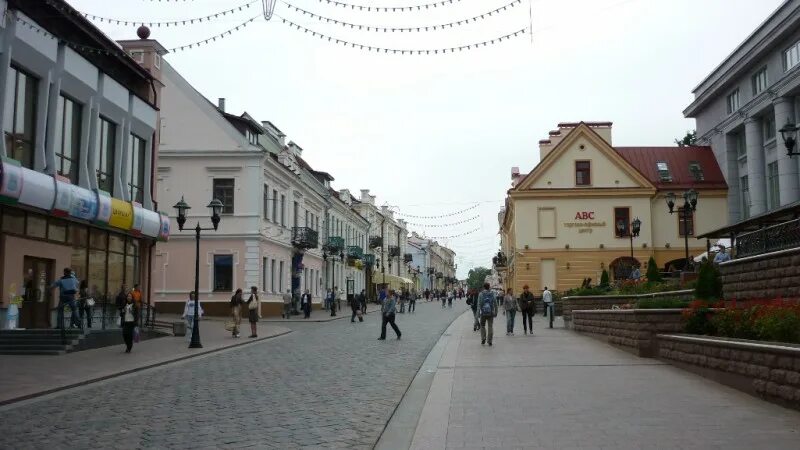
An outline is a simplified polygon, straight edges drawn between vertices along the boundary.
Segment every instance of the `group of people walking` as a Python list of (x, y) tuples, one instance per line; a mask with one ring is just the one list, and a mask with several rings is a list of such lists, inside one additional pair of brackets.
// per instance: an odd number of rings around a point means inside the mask
[[(240, 328), (242, 317), (242, 309), (246, 307), (251, 330), (250, 338), (257, 338), (257, 324), (261, 317), (261, 308), (260, 299), (258, 295), (258, 289), (255, 285), (250, 288), (250, 294), (247, 300), (244, 300), (242, 289), (237, 289), (231, 299), (230, 303), (232, 323), (229, 327), (233, 337), (240, 338)], [(187, 302), (184, 315), (187, 319), (187, 323), (193, 324), (193, 316), (194, 306), (193, 293), (190, 293), (190, 298)], [(198, 303), (198, 315), (203, 316), (202, 308)]]
[[(501, 305), (506, 319), (506, 336), (514, 336), (515, 318), (518, 311), (522, 313), (522, 319), (525, 335), (533, 334), (533, 326), (532, 319), (536, 311), (535, 298), (528, 285), (523, 286), (523, 293), (517, 298), (513, 296), (512, 288), (506, 291), (500, 290), (499, 295), (490, 289), (490, 285), (485, 283), (481, 292), (471, 291), (467, 292), (467, 304), (471, 306), (474, 318), (473, 331), (480, 330), (482, 346), (487, 343), (492, 347), (493, 333), (493, 323)], [(551, 318), (554, 314), (552, 293), (545, 287), (542, 294), (545, 316), (549, 313)], [(549, 326), (552, 328), (552, 319)]]

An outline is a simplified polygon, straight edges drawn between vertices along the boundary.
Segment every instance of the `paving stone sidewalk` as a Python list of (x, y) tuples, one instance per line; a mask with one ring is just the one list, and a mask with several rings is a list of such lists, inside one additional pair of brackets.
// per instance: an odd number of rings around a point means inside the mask
[(124, 352), (125, 348), (120, 331), (119, 345), (59, 355), (0, 355), (0, 365), (3, 375), (0, 379), (0, 404), (44, 394), (71, 386), (78, 385), (175, 361), (206, 354), (241, 345), (245, 345), (289, 333), (289, 329), (283, 326), (260, 324), (258, 338), (252, 339), (246, 337), (249, 333), (249, 324), (242, 323), (242, 338), (235, 339), (224, 328), (224, 322), (215, 320), (202, 320), (200, 326), (202, 349), (188, 349), (188, 336), (183, 337), (169, 336), (145, 340), (135, 344), (130, 355)]
[(679, 449), (800, 449), (800, 413), (771, 404), (653, 359), (639, 358), (598, 341), (564, 329), (560, 323), (553, 329), (545, 328), (544, 318), (537, 316), (534, 336), (524, 336), (518, 324), (516, 336), (505, 337), (505, 317), (496, 318), (494, 347), (481, 346), (479, 333), (472, 332), (470, 316), (466, 315), (458, 319), (460, 331), (452, 335), (441, 359), (413, 438), (412, 449)]

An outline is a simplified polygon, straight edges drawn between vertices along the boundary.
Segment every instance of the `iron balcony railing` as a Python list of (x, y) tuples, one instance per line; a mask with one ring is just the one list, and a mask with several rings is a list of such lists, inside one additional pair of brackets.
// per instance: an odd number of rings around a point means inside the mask
[(782, 250), (794, 248), (800, 248), (800, 218), (787, 222), (775, 225), (737, 236), (736, 241), (736, 257), (739, 258), (767, 253)]
[(403, 255), (403, 261), (406, 263), (412, 262), (413, 260), (413, 254), (409, 253), (407, 253)]
[(337, 236), (330, 236), (327, 241), (326, 250), (330, 253), (336, 254), (344, 250), (344, 238)]
[(365, 254), (364, 257), (364, 261), (367, 266), (372, 267), (375, 265), (375, 255), (373, 254)]
[(378, 248), (383, 246), (383, 238), (380, 236), (373, 236), (369, 238), (369, 248), (372, 249)]
[(310, 249), (317, 248), (318, 244), (318, 232), (308, 227), (292, 227), (292, 244), (295, 248), (306, 249)]
[(400, 247), (398, 246), (389, 246), (388, 251), (389, 257), (399, 257), (400, 255)]
[(359, 246), (348, 246), (347, 249), (347, 257), (350, 259), (357, 260), (361, 260), (364, 258), (364, 254), (363, 249)]

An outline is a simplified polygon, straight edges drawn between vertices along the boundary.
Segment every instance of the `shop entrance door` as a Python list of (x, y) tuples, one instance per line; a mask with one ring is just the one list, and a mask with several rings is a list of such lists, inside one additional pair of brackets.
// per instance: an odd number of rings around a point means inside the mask
[(25, 291), (23, 298), (23, 304), (20, 313), (20, 328), (50, 328), (50, 300), (52, 296), (52, 292), (49, 286), (52, 284), (52, 269), (54, 264), (54, 260), (25, 256), (24, 258), (23, 271)]

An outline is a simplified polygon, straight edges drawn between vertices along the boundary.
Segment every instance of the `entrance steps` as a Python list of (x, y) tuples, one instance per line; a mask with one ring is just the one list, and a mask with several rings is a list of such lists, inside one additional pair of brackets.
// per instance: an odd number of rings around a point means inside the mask
[(11, 355), (60, 355), (75, 350), (86, 336), (81, 330), (65, 330), (65, 337), (62, 343), (61, 330), (55, 329), (18, 329), (16, 330), (0, 330), (0, 354)]

